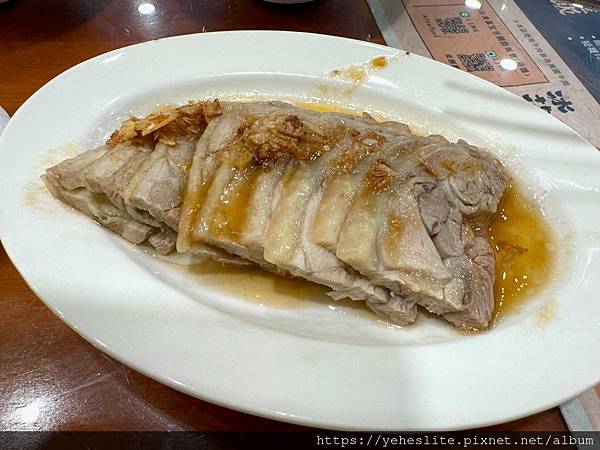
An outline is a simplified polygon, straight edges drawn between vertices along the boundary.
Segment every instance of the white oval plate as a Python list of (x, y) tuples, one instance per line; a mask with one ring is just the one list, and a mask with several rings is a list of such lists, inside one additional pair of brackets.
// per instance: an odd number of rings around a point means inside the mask
[[(150, 377), (189, 394), (233, 409), (289, 422), (337, 429), (438, 430), (476, 427), (518, 418), (556, 405), (600, 381), (600, 300), (600, 254), (599, 250), (600, 158), (595, 149), (557, 120), (515, 96), (487, 82), (431, 60), (373, 44), (320, 35), (263, 31), (211, 33), (152, 41), (107, 53), (66, 71), (39, 90), (17, 112), (0, 138), (0, 231), (5, 248), (21, 274), (40, 298), (62, 319), (98, 348)], [(38, 177), (45, 167), (68, 155), (66, 151), (47, 151), (73, 141), (79, 150), (101, 142), (129, 112), (142, 113), (159, 103), (218, 96), (222, 98), (261, 98), (334, 102), (409, 122), (423, 131), (442, 133), (452, 139), (463, 137), (475, 144), (487, 146), (500, 156), (539, 202), (559, 236), (557, 253), (562, 271), (544, 294), (485, 334), (464, 337), (437, 320), (421, 318), (416, 327), (392, 328), (351, 309), (316, 303), (301, 309), (284, 309), (250, 303), (210, 287), (131, 246), (80, 215), (63, 207), (44, 191)], [(366, 79), (352, 83), (327, 75), (332, 69), (352, 66), (365, 69)], [(389, 66), (373, 72), (367, 62), (379, 55), (389, 56)]]

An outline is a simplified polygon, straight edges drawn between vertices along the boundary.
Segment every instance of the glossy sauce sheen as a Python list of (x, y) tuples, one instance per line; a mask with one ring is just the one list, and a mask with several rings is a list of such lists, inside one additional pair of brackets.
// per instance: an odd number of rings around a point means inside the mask
[(495, 220), (489, 228), (490, 240), (496, 253), (496, 278), (494, 286), (495, 306), (495, 321), (516, 308), (526, 299), (541, 291), (550, 279), (554, 268), (554, 258), (555, 246), (552, 232), (539, 207), (524, 197), (513, 184), (509, 187)]
[(324, 304), (329, 304), (333, 302), (326, 294), (329, 288), (300, 279), (285, 278), (266, 271), (256, 266), (233, 266), (225, 265), (207, 258), (204, 262), (188, 267), (189, 272), (195, 276), (199, 276), (202, 282), (227, 293), (244, 299), (252, 303), (263, 304), (274, 307), (287, 309), (308, 307), (317, 303)]
[[(506, 193), (498, 213), (488, 230), (491, 243), (496, 253), (496, 281), (494, 287), (495, 303), (494, 322), (513, 310), (525, 300), (538, 293), (549, 280), (553, 271), (553, 251), (552, 234), (548, 224), (537, 206), (523, 197), (513, 183)], [(300, 279), (288, 279), (265, 271), (257, 267), (245, 267), (225, 266), (212, 260), (189, 268), (192, 272), (206, 282), (219, 289), (253, 302), (283, 308), (299, 308), (316, 303), (327, 304), (339, 304), (326, 296), (328, 288)], [(233, 194), (221, 212), (230, 219), (232, 225), (239, 220), (231, 220), (240, 216), (238, 209), (245, 210), (246, 196), (239, 191)], [(296, 103), (296, 106), (319, 112), (337, 112), (356, 114), (356, 112), (339, 106), (317, 103)], [(352, 305), (365, 302), (342, 301), (341, 304)], [(226, 230), (235, 234), (235, 229)]]
[(210, 231), (213, 236), (224, 236), (233, 239), (239, 239), (241, 231), (244, 227), (246, 219), (246, 213), (249, 200), (254, 190), (257, 179), (259, 175), (260, 169), (247, 169), (247, 173), (242, 173), (235, 187), (224, 193), (219, 204), (213, 214)]

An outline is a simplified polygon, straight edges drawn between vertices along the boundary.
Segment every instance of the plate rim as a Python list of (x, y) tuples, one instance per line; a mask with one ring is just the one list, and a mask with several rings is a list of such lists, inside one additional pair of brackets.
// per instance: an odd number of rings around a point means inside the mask
[[(23, 274), (21, 264), (13, 258), (13, 249), (10, 245), (4, 249), (21, 276), (36, 295), (51, 311), (72, 329), (97, 348), (115, 359), (145, 375), (162, 383), (187, 394), (215, 404), (246, 413), (263, 417), (307, 426), (320, 427), (325, 426), (332, 429), (359, 430), (363, 428), (346, 426), (338, 427), (335, 423), (324, 423), (323, 420), (297, 416), (283, 416), (277, 415), (277, 411), (247, 408), (212, 397), (207, 393), (202, 395), (188, 386), (178, 385), (158, 374), (152, 373), (147, 371), (133, 361), (122, 358), (111, 348), (101, 346), (95, 338), (68, 321), (53, 306)], [(348, 41), (353, 45), (363, 45), (387, 51), (396, 50), (379, 44), (341, 37), (312, 33), (263, 30), (244, 30), (242, 31), (226, 31), (178, 35), (130, 45), (112, 50), (84, 61), (68, 69), (47, 82), (26, 100), (16, 111), (8, 125), (0, 137), (0, 149), (2, 149), (5, 138), (12, 125), (16, 122), (13, 118), (19, 120), (23, 110), (35, 101), (36, 96), (49, 85), (76, 71), (82, 65), (105, 58), (115, 53), (136, 47), (140, 47), (149, 43), (197, 36), (223, 34), (258, 34), (273, 35), (277, 34), (317, 36), (322, 38)], [(530, 415), (561, 403), (565, 399), (554, 402), (550, 402), (517, 415), (510, 416), (499, 421), (505, 421)], [(482, 421), (476, 424), (467, 424), (463, 427), (435, 428), (428, 427), (420, 428), (414, 430), (457, 430), (499, 423), (498, 418), (488, 421)], [(580, 135), (556, 118), (551, 118), (566, 127), (582, 141), (586, 142)], [(464, 75), (468, 75), (498, 89), (496, 85), (469, 74), (459, 71)], [(593, 383), (568, 398), (575, 396), (597, 383)], [(2, 222), (0, 219), (0, 234), (4, 235)], [(517, 98), (516, 94), (501, 90)], [(411, 54), (424, 60), (428, 59), (418, 55)], [(383, 428), (380, 430), (391, 430), (391, 428)], [(600, 373), (597, 379), (600, 380)]]

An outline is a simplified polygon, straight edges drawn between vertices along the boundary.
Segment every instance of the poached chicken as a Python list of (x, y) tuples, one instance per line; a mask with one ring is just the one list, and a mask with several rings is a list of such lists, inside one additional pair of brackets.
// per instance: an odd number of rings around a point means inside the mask
[(194, 102), (140, 119), (130, 119), (104, 145), (48, 169), (43, 178), (52, 194), (135, 244), (147, 243), (163, 254), (175, 251), (207, 256), (229, 264), (254, 264), (283, 276), (300, 277), (331, 288), (330, 297), (363, 300), (376, 313), (402, 325), (416, 321), (418, 304), (458, 326), (487, 328), (492, 314), (495, 258), (486, 233), (509, 182), (501, 164), (487, 152), (461, 141), (451, 143), (441, 136), (417, 136), (406, 125), (396, 122), (378, 122), (371, 117), (307, 111), (282, 102), (228, 103)]

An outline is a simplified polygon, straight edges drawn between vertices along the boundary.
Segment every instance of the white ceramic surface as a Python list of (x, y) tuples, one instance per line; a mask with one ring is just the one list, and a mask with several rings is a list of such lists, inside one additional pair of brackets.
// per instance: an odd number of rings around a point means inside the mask
[(8, 122), (10, 117), (9, 116), (4, 109), (0, 107), (0, 133), (2, 132)]
[[(45, 85), (18, 110), (0, 137), (0, 235), (10, 258), (35, 292), (57, 315), (98, 348), (147, 375), (184, 392), (235, 409), (290, 422), (341, 429), (436, 430), (475, 427), (510, 420), (554, 406), (600, 381), (600, 276), (600, 177), (600, 154), (559, 121), (508, 92), (458, 70), (412, 54), (364, 42), (319, 35), (278, 32), (227, 32), (199, 34), (152, 41), (107, 53), (72, 68)], [(101, 142), (128, 113), (143, 113), (160, 103), (216, 96), (223, 98), (259, 98), (331, 102), (406, 121), (422, 131), (442, 133), (452, 139), (463, 137), (475, 144), (487, 146), (503, 160), (539, 202), (560, 238), (556, 243), (561, 272), (543, 294), (484, 334), (464, 337), (437, 320), (422, 318), (415, 327), (391, 328), (354, 309), (317, 304), (291, 310), (255, 304), (201, 284), (194, 277), (127, 244), (84, 217), (60, 205), (45, 192), (38, 177), (45, 167), (79, 150)], [(362, 67), (367, 76), (361, 81), (328, 75), (333, 68)], [(380, 54), (388, 57), (389, 66), (376, 72), (367, 62)]]

